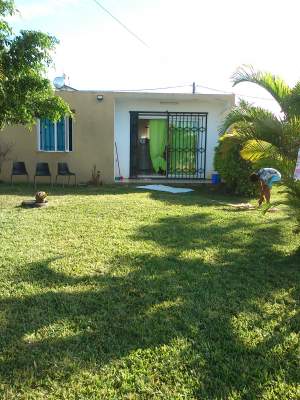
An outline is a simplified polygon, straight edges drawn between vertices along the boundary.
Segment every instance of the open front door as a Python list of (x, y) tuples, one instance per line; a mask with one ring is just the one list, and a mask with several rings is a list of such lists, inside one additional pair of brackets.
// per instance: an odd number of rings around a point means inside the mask
[(138, 118), (138, 112), (134, 111), (130, 112), (130, 177), (132, 178), (137, 177), (138, 171)]
[(171, 112), (140, 112), (134, 111), (130, 113), (130, 177), (145, 177), (177, 179), (205, 179), (206, 155), (207, 117), (207, 113)]

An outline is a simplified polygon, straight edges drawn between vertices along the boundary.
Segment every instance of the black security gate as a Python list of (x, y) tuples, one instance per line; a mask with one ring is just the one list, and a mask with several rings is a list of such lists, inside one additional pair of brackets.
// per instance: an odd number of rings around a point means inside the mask
[(207, 113), (180, 113), (177, 112), (173, 113), (168, 113), (168, 141), (167, 178), (186, 179), (205, 179), (206, 153), (207, 125)]
[(130, 134), (131, 138), (130, 145), (130, 177), (139, 177), (140, 173), (139, 168), (139, 158), (142, 154), (139, 150), (139, 120), (162, 119), (166, 119), (166, 143), (163, 155), (165, 159), (166, 169), (165, 173), (160, 176), (161, 178), (176, 179), (205, 179), (206, 159), (207, 127), (207, 113), (187, 112), (137, 112), (130, 112)]

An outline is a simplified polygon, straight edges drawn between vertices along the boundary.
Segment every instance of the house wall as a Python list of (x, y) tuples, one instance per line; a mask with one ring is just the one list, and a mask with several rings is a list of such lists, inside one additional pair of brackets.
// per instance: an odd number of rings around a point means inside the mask
[[(226, 113), (232, 107), (234, 99), (223, 100), (215, 98), (208, 102), (198, 98), (185, 100), (176, 101), (177, 104), (161, 104), (160, 100), (122, 99), (116, 99), (115, 108), (115, 139), (117, 144), (121, 175), (127, 179), (130, 174), (130, 120), (129, 111), (159, 111), (182, 112), (208, 112), (207, 123), (207, 139), (206, 178), (210, 178), (213, 168), (214, 150), (217, 144), (218, 138), (218, 130)], [(116, 176), (119, 175), (117, 165), (115, 162), (115, 170)]]
[[(75, 118), (73, 121), (73, 152), (46, 152), (38, 151), (37, 130), (36, 125), (31, 131), (20, 125), (7, 128), (0, 133), (0, 142), (13, 143), (13, 150), (9, 157), (11, 160), (4, 163), (1, 179), (9, 181), (11, 172), (12, 160), (21, 161), (25, 161), (28, 172), (32, 181), (37, 162), (48, 162), (53, 178), (55, 178), (57, 167), (57, 162), (68, 162), (70, 170), (76, 173), (78, 182), (87, 182), (91, 177), (91, 172), (94, 164), (100, 172), (103, 182), (114, 182), (114, 98), (112, 93), (105, 93), (102, 101), (100, 103), (96, 98), (97, 92), (73, 92), (59, 91), (58, 94), (70, 104), (71, 109), (75, 110)], [(18, 181), (25, 180), (22, 177), (15, 177), (13, 180)], [(42, 182), (44, 178), (38, 178), (38, 182)], [(45, 178), (45, 182), (50, 180)]]

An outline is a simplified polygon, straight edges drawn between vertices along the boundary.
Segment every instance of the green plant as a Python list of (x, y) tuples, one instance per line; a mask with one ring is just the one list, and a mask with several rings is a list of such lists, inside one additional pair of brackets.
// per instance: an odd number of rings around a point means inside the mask
[[(0, 215), (1, 237), (0, 266), (0, 399), (7, 400), (91, 400), (222, 400), (287, 400), (299, 398), (299, 308), (300, 254), (295, 254), (300, 238), (292, 234), (293, 223), (284, 210), (262, 218), (259, 211), (232, 211), (224, 206), (224, 201), (237, 202), (238, 198), (216, 194), (201, 194), (202, 187), (190, 193), (171, 196), (167, 193), (138, 191), (133, 184), (96, 187), (50, 187), (52, 206), (39, 211), (16, 207), (20, 200), (32, 197), (32, 185), (0, 185)], [(275, 188), (274, 199), (282, 197)]]
[(238, 135), (233, 133), (231, 134), (227, 134), (220, 137), (218, 145), (215, 150), (214, 165), (215, 168), (220, 174), (225, 183), (226, 188), (231, 192), (240, 195), (247, 195), (251, 196), (257, 194), (257, 186), (250, 183), (249, 178), (250, 175), (253, 171), (253, 167), (251, 163), (243, 159), (240, 154), (243, 144)]
[(102, 185), (101, 176), (101, 172), (98, 170), (97, 169), (96, 165), (94, 165), (92, 171), (91, 179), (89, 183), (92, 185), (98, 186)]
[(260, 166), (271, 166), (279, 169), (282, 175), (288, 197), (288, 201), (296, 216), (300, 228), (300, 190), (298, 190), (298, 185), (293, 178), (297, 158), (297, 154), (300, 147), (300, 81), (292, 89), (280, 78), (267, 72), (254, 71), (252, 67), (242, 67), (233, 76), (233, 82), (234, 86), (243, 82), (253, 83), (264, 88), (276, 101), (282, 110), (281, 115), (277, 115), (260, 107), (256, 107), (242, 100), (226, 117), (222, 127), (220, 133), (224, 133), (233, 128), (243, 144), (241, 155), (244, 159), (254, 163)]
[(42, 32), (30, 30), (26, 31), (22, 29), (16, 36), (13, 32), (6, 19), (11, 16), (16, 12), (14, 0), (0, 0), (0, 130), (7, 125), (16, 124), (32, 125), (36, 122), (36, 118), (48, 118), (54, 121), (58, 120), (67, 114), (72, 114), (68, 105), (61, 97), (56, 95), (52, 87), (51, 83), (46, 77), (47, 68), (51, 65), (53, 52), (58, 42), (56, 38), (48, 34)]
[(294, 215), (298, 223), (296, 229), (295, 228), (295, 233), (300, 233), (300, 181), (291, 181), (287, 188), (288, 202), (294, 213)]

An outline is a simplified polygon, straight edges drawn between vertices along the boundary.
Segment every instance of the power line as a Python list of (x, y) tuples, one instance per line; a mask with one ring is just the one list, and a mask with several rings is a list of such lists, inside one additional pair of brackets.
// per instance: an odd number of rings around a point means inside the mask
[(109, 15), (116, 21), (130, 34), (134, 37), (141, 43), (146, 47), (149, 48), (151, 47), (136, 34), (131, 30), (122, 22), (116, 17), (97, 0), (93, 0), (97, 5)]
[(136, 89), (116, 90), (119, 92), (131, 92), (148, 91), (163, 90), (170, 89), (181, 88), (185, 87), (189, 87), (191, 86), (190, 84), (186, 84), (184, 85), (170, 86), (166, 87), (150, 88)]
[(255, 99), (271, 101), (276, 101), (273, 99), (267, 98), (255, 96), (241, 94), (227, 91), (219, 89), (217, 89), (200, 85), (195, 85), (198, 87), (214, 91), (226, 94), (234, 94), (239, 97), (246, 97)]
[[(236, 93), (231, 92), (220, 89), (213, 88), (200, 85), (196, 85), (194, 83), (190, 85), (181, 85), (166, 87), (154, 88), (134, 89), (124, 90), (120, 90), (121, 92), (124, 91), (131, 92), (148, 91), (163, 90), (179, 88), (190, 86), (192, 86), (192, 92), (195, 93), (196, 86), (197, 87), (217, 92), (225, 94), (234, 94), (239, 97), (245, 97), (254, 99), (270, 101), (274, 101), (274, 99), (267, 98), (255, 96), (247, 95)], [(93, 0), (95, 3), (97, 5), (126, 30), (130, 34), (147, 48), (150, 49), (150, 46), (116, 17), (97, 0)]]
[[(174, 89), (178, 88), (191, 87), (193, 91), (194, 89), (194, 83), (190, 84), (178, 85), (173, 86), (161, 87), (150, 88), (130, 89), (117, 89), (119, 90), (114, 89), (113, 91), (118, 92), (141, 92), (152, 91), (161, 90)], [(247, 97), (255, 99), (271, 101), (276, 101), (273, 99), (255, 96), (241, 94), (239, 93), (230, 92), (225, 90), (213, 88), (201, 85), (195, 85), (195, 87), (197, 87), (217, 92), (223, 94), (228, 94), (232, 95), (233, 94), (239, 97)], [(192, 94), (196, 94), (198, 93), (194, 93)]]
[[(213, 88), (201, 85), (195, 85), (195, 86), (200, 88), (209, 90), (224, 94), (234, 94), (239, 97), (246, 97), (255, 99), (271, 101), (276, 101), (273, 99), (255, 96), (247, 95), (231, 92), (225, 90)], [(148, 91), (163, 90), (180, 88), (187, 87), (194, 87), (193, 84), (186, 84), (184, 85), (180, 85), (164, 87), (150, 88), (135, 89), (131, 89), (117, 90), (119, 92), (137, 92)]]

